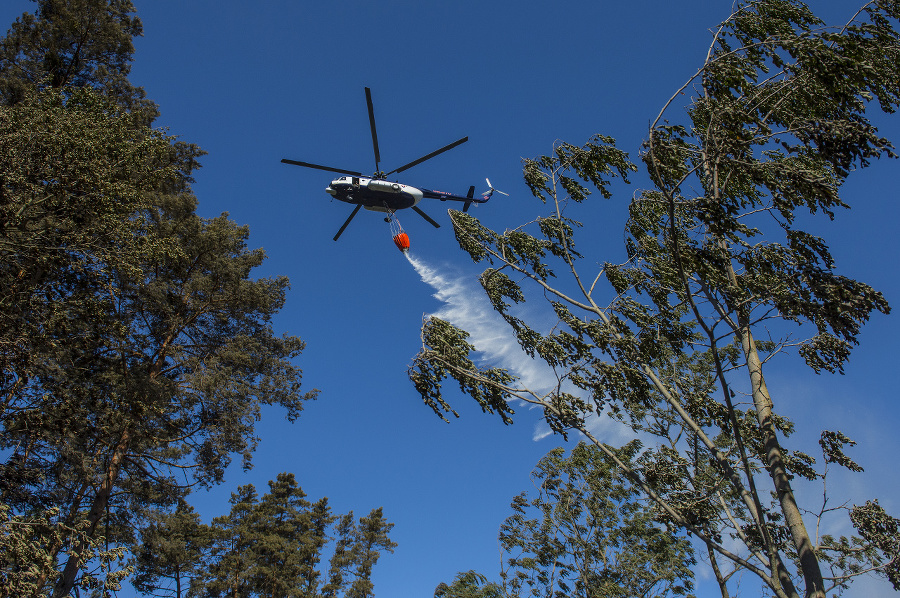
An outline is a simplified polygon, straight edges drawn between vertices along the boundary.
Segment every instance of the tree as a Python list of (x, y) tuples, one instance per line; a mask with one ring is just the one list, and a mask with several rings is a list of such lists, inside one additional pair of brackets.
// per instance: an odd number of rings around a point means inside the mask
[[(212, 525), (214, 540), (207, 572), (199, 595), (218, 597), (314, 598), (344, 596), (348, 598), (365, 598), (373, 595), (372, 571), (382, 551), (392, 552), (396, 545), (387, 535), (394, 525), (384, 519), (380, 507), (355, 523), (352, 512), (339, 517), (332, 514), (326, 498), (310, 503), (292, 474), (283, 473), (269, 483), (270, 491), (259, 500), (253, 485), (241, 486), (231, 499), (232, 509), (228, 515), (214, 519)], [(333, 538), (334, 550), (330, 561), (328, 582), (323, 584), (323, 572), (320, 566), (325, 549)]]
[(371, 580), (372, 571), (380, 556), (382, 551), (392, 553), (396, 544), (388, 536), (394, 524), (387, 521), (383, 516), (382, 507), (371, 510), (369, 517), (362, 517), (356, 522), (352, 511), (339, 519), (336, 529), (336, 541), (334, 551), (330, 560), (329, 581), (322, 589), (322, 597), (333, 598), (342, 594), (347, 598), (368, 598), (374, 595), (374, 586)]
[(305, 499), (305, 494), (297, 484), (293, 474), (282, 473), (270, 484), (270, 492), (263, 496), (256, 510), (255, 519), (257, 538), (254, 548), (254, 568), (260, 596), (315, 596), (321, 575), (317, 569), (323, 548), (328, 540), (327, 531), (335, 518), (331, 513), (327, 498), (323, 498), (313, 504)]
[(240, 455), (247, 467), (257, 441), (253, 430), (263, 405), (282, 405), (292, 421), (315, 392), (300, 392), (300, 370), (293, 364), (304, 345), (297, 336), (276, 336), (270, 321), (285, 301), (287, 278), (253, 279), (250, 272), (265, 259), (264, 251), (247, 249), (248, 230), (223, 216), (211, 219), (198, 218), (189, 183), (201, 151), (149, 128), (156, 108), (126, 83), (132, 35), (139, 33), (139, 22), (130, 16), (131, 3), (117, 0), (39, 1), (37, 17), (23, 16), (2, 43), (0, 129), (4, 142), (0, 157), (0, 238), (3, 314), (0, 318), (0, 380), (4, 399), (0, 420), (0, 446), (4, 451), (2, 499), (17, 530), (34, 520), (50, 520), (50, 526), (35, 526), (31, 544), (41, 546), (50, 567), (29, 578), (31, 594), (67, 595), (78, 585), (107, 593), (120, 583), (97, 547), (109, 553), (134, 544), (136, 531), (152, 512), (173, 508), (192, 486), (220, 483), (233, 455)]
[(381, 507), (372, 510), (367, 517), (361, 517), (358, 524), (353, 533), (354, 542), (351, 552), (351, 562), (355, 565), (353, 570), (354, 578), (346, 594), (347, 598), (370, 598), (374, 596), (374, 586), (371, 580), (372, 570), (380, 557), (381, 551), (393, 552), (396, 543), (390, 540), (388, 535), (394, 524), (388, 522), (383, 516)]
[[(777, 413), (763, 374), (765, 362), (793, 348), (814, 371), (840, 372), (872, 311), (889, 312), (885, 297), (867, 285), (839, 274), (824, 240), (800, 228), (799, 209), (833, 218), (837, 209), (846, 207), (838, 188), (851, 172), (894, 152), (865, 114), (874, 105), (893, 113), (900, 99), (900, 37), (895, 29), (900, 7), (893, 1), (869, 2), (842, 27), (826, 27), (804, 4), (791, 0), (762, 0), (743, 3), (715, 30), (707, 59), (653, 120), (641, 157), (653, 187), (634, 195), (626, 228), (628, 261), (585, 274), (574, 240), (579, 223), (572, 214), (594, 189), (610, 198), (616, 177), (626, 183), (636, 168), (609, 137), (597, 136), (581, 147), (559, 142), (551, 155), (524, 162), (524, 178), (530, 189), (551, 210), (529, 225), (498, 234), (467, 214), (451, 213), (458, 241), (474, 260), (491, 264), (479, 279), (494, 307), (512, 327), (524, 351), (552, 367), (560, 383), (549, 392), (522, 387), (506, 370), (475, 365), (466, 332), (431, 317), (423, 328), (423, 347), (409, 373), (426, 403), (439, 415), (455, 413), (442, 395), (441, 382), (450, 376), (486, 410), (512, 422), (512, 398), (539, 405), (554, 432), (578, 431), (600, 449), (657, 508), (657, 518), (702, 540), (724, 597), (735, 571), (753, 572), (774, 596), (819, 596), (845, 588), (855, 575), (877, 570), (896, 580), (896, 557), (891, 542), (859, 538), (812, 537), (791, 483), (797, 475), (814, 481), (825, 476), (808, 454), (783, 447), (794, 425)], [(605, 412), (656, 440), (631, 465), (591, 434), (585, 420)], [(511, 304), (525, 301), (527, 282), (546, 296), (559, 321), (549, 333), (541, 333), (511, 312)], [(839, 431), (824, 431), (820, 442), (825, 462), (860, 468), (842, 452), (851, 441)], [(694, 94), (683, 116), (675, 113), (677, 99), (689, 88)], [(598, 285), (604, 278), (611, 292), (605, 299)], [(764, 326), (777, 340), (762, 340)]]
[[(553, 449), (538, 463), (532, 475), (534, 494), (522, 493), (511, 502), (513, 513), (501, 526), (499, 536), (503, 562), (501, 573), (502, 585), (492, 582), (474, 572), (460, 573), (451, 585), (440, 585), (435, 596), (530, 596), (537, 598), (583, 597), (587, 598), (689, 596), (693, 586), (692, 566), (695, 562), (690, 541), (653, 521), (654, 510), (635, 488), (622, 479), (598, 447), (579, 442), (567, 458), (563, 448)], [(640, 449), (640, 442), (634, 441), (614, 452), (628, 464)]]
[(131, 111), (144, 112), (151, 121), (156, 115), (155, 105), (145, 100), (143, 90), (132, 86), (128, 80), (134, 49), (133, 38), (142, 35), (142, 23), (134, 14), (135, 9), (131, 0), (36, 0), (37, 8), (34, 14), (25, 13), (16, 21), (0, 44), (0, 104), (13, 105), (25, 99), (32, 90), (50, 88), (60, 90), (72, 90), (84, 87), (102, 89), (107, 97), (115, 97), (118, 103)]
[(232, 506), (228, 515), (217, 518), (212, 521), (212, 528), (214, 536), (208, 575), (204, 580), (203, 594), (213, 596), (243, 597), (251, 596), (254, 589), (252, 584), (253, 568), (256, 556), (251, 550), (257, 540), (256, 533), (255, 511), (258, 505), (258, 497), (254, 485), (248, 484), (238, 488), (229, 501)]
[[(0, 106), (0, 251), (4, 257), (1, 272), (3, 287), (0, 322), (0, 363), (6, 408), (11, 392), (35, 376), (42, 355), (53, 350), (52, 336), (61, 319), (76, 319), (66, 311), (81, 311), (87, 319), (93, 308), (84, 288), (101, 274), (97, 265), (116, 262), (122, 267), (137, 267), (135, 239), (140, 233), (142, 212), (148, 205), (147, 196), (165, 180), (185, 175), (172, 160), (171, 138), (140, 125), (142, 118), (118, 109), (114, 103), (84, 88), (65, 98), (54, 90), (31, 93), (14, 106)], [(78, 343), (76, 336), (68, 342)]]
[[(51, 527), (33, 527), (48, 532), (47, 540), (32, 539), (49, 549), (49, 560), (54, 563), (57, 552), (75, 533), (79, 544), (92, 554), (93, 529), (85, 529), (68, 507), (67, 482), (53, 483), (54, 469), (65, 477), (72, 473), (65, 459), (46, 460), (39, 447), (41, 433), (48, 434), (58, 446), (68, 435), (79, 438), (77, 398), (70, 396), (69, 407), (54, 414), (49, 406), (53, 401), (47, 380), (69, 374), (69, 385), (73, 384), (80, 370), (66, 370), (67, 365), (87, 362), (82, 356), (96, 355), (98, 334), (89, 332), (88, 322), (108, 327), (102, 294), (94, 291), (108, 287), (109, 263), (127, 271), (139, 266), (136, 249), (145, 226), (144, 215), (148, 194), (165, 180), (178, 177), (169, 138), (140, 125), (141, 119), (125, 112), (90, 90), (83, 88), (64, 98), (55, 90), (33, 93), (14, 106), (0, 106), (0, 190), (0, 250), (3, 254), (0, 329), (0, 387), (4, 398), (0, 414), (3, 432), (0, 442), (7, 451), (0, 488), (3, 502), (12, 507), (10, 522), (43, 519), (52, 510)], [(158, 244), (156, 251), (171, 249)]]
[[(223, 217), (205, 221), (194, 215), (195, 200), (190, 195), (163, 196), (145, 238), (150, 247), (174, 239), (181, 252), (180, 257), (149, 255), (144, 267), (132, 274), (111, 267), (108, 288), (94, 288), (93, 300), (106, 309), (91, 321), (74, 323), (94, 345), (91, 352), (64, 347), (59, 355), (45, 355), (44, 373), (17, 392), (15, 406), (5, 417), (5, 446), (28, 447), (12, 455), (9, 466), (42, 473), (43, 478), (26, 485), (31, 495), (62, 504), (65, 523), (85, 520), (92, 536), (103, 518), (118, 525), (126, 533), (136, 522), (135, 517), (150, 506), (171, 504), (181, 491), (195, 484), (220, 483), (231, 454), (242, 454), (246, 466), (256, 442), (252, 431), (262, 405), (285, 405), (290, 419), (296, 418), (307, 395), (299, 393), (299, 371), (290, 361), (303, 346), (295, 337), (275, 338), (269, 325), (270, 315), (281, 306), (287, 282), (283, 279), (250, 281), (248, 272), (263, 260), (263, 252), (244, 249), (247, 231)], [(63, 596), (70, 590), (82, 561), (81, 542), (73, 545), (57, 591)]]
[[(691, 595), (695, 560), (689, 539), (653, 521), (655, 511), (638, 490), (622, 479), (599, 447), (580, 442), (566, 458), (564, 448), (553, 449), (539, 461), (532, 475), (534, 494), (523, 492), (512, 500), (513, 514), (501, 525), (499, 538), (502, 551), (501, 585), (473, 571), (458, 574), (451, 585), (439, 584), (434, 596), (447, 598), (524, 596), (558, 598), (569, 596), (590, 598), (611, 597), (654, 597)], [(615, 452), (621, 460), (629, 464), (641, 448), (639, 441), (633, 441)]]
[(0, 505), (0, 593), (2, 597), (31, 596), (56, 569), (56, 564), (47, 550), (47, 544), (61, 543), (67, 540), (84, 542), (86, 546), (85, 553), (99, 565), (100, 575), (93, 571), (85, 572), (81, 585), (87, 589), (102, 589), (119, 587), (128, 570), (112, 570), (115, 562), (122, 559), (124, 551), (119, 545), (111, 548), (101, 539), (86, 535), (83, 527), (69, 528), (59, 522), (55, 511), (51, 510), (32, 515), (11, 515), (8, 505)]
[(451, 584), (442, 583), (437, 586), (434, 595), (435, 598), (503, 598), (504, 594), (501, 586), (494, 582), (489, 582), (485, 576), (471, 570), (459, 573)]
[[(637, 498), (638, 491), (617, 477), (617, 473), (597, 447), (579, 443), (566, 458), (562, 448), (553, 449), (539, 462), (531, 477), (537, 494), (531, 500), (524, 491), (510, 504), (514, 512), (500, 528), (500, 541), (506, 563), (502, 576), (510, 594), (552, 598), (567, 596), (591, 598), (638, 596), (648, 598), (688, 594), (693, 586), (693, 550), (688, 539), (673, 533), (653, 521), (654, 511)], [(641, 445), (635, 441), (616, 452), (620, 459), (629, 463)]]
[[(88, 379), (54, 378), (48, 381), (58, 401), (45, 402), (39, 415), (26, 410), (20, 417), (48, 418), (52, 424), (75, 414), (81, 436), (60, 439), (37, 420), (19, 426), (28, 431), (34, 456), (50, 455), (78, 465), (53, 481), (74, 492), (72, 513), (86, 507), (88, 520), (94, 528), (110, 509), (126, 522), (149, 505), (164, 505), (189, 485), (220, 483), (232, 454), (241, 454), (247, 467), (257, 439), (252, 434), (262, 405), (284, 405), (292, 421), (302, 408), (302, 401), (313, 396), (299, 392), (299, 370), (290, 362), (303, 347), (296, 337), (274, 337), (269, 322), (272, 313), (282, 305), (287, 282), (283, 279), (250, 281), (248, 272), (262, 261), (264, 253), (244, 249), (247, 230), (222, 217), (206, 221), (194, 215), (195, 199), (187, 195), (160, 197), (162, 205), (147, 240), (151, 246), (158, 240), (174, 239), (183, 253), (180, 259), (150, 259), (136, 279), (119, 273), (107, 303), (111, 308), (104, 341), (87, 359), (81, 352), (73, 357), (76, 372), (84, 372)], [(78, 554), (70, 556), (70, 572)], [(29, 390), (46, 392), (35, 384)]]
[(132, 562), (134, 573), (132, 584), (141, 594), (165, 598), (183, 598), (196, 595), (197, 580), (206, 561), (212, 539), (209, 527), (202, 524), (198, 515), (190, 505), (181, 501), (174, 512), (160, 512), (150, 516), (152, 523), (140, 530), (140, 543), (134, 551)]

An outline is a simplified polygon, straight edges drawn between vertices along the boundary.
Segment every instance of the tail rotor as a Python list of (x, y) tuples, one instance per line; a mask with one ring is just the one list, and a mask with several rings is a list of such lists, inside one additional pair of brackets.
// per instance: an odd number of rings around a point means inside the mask
[(494, 188), (488, 178), (485, 179), (489, 189), (483, 195), (485, 200), (489, 199), (493, 194), (495, 192), (508, 197), (510, 195), (507, 193)]

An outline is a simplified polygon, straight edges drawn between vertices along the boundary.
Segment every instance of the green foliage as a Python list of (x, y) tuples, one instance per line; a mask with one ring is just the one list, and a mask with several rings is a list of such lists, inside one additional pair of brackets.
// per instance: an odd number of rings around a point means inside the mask
[[(179, 247), (177, 256), (146, 254), (137, 274), (109, 265), (104, 287), (89, 286), (84, 292), (93, 300), (94, 318), (72, 321), (55, 336), (58, 350), (44, 353), (38, 374), (18, 390), (5, 415), (3, 445), (14, 450), (7, 466), (19, 482), (13, 490), (22, 497), (19, 509), (35, 504), (61, 506), (65, 524), (88, 521), (91, 534), (104, 516), (126, 530), (147, 506), (170, 504), (187, 485), (220, 483), (232, 454), (242, 455), (246, 467), (256, 442), (252, 429), (263, 405), (283, 405), (290, 419), (297, 417), (304, 401), (314, 395), (299, 392), (299, 371), (291, 362), (304, 345), (297, 337), (274, 337), (269, 318), (283, 303), (287, 280), (249, 280), (249, 271), (263, 260), (262, 252), (245, 249), (246, 230), (222, 217), (205, 221), (194, 214), (195, 200), (187, 194), (158, 197), (159, 206), (150, 211), (145, 236), (150, 247), (171, 240)], [(62, 343), (72, 337), (84, 339), (83, 344)], [(77, 558), (78, 544), (70, 547), (70, 558)], [(117, 489), (115, 503), (110, 502), (113, 483)], [(117, 540), (129, 542), (127, 534)]]
[[(890, 114), (900, 103), (900, 4), (890, 0), (869, 2), (847, 23), (830, 28), (796, 0), (757, 0), (741, 3), (715, 31), (707, 60), (652, 123), (640, 156), (653, 186), (632, 195), (626, 227), (626, 263), (605, 263), (597, 273), (575, 248), (579, 211), (593, 187), (609, 198), (615, 176), (625, 185), (633, 166), (609, 138), (597, 136), (582, 147), (558, 143), (550, 155), (524, 161), (524, 180), (548, 212), (525, 225), (498, 234), (464, 213), (451, 215), (459, 245), (477, 262), (488, 262), (481, 282), (495, 310), (508, 322), (524, 352), (551, 367), (559, 385), (550, 393), (514, 386), (510, 373), (473, 362), (466, 332), (446, 322), (426, 321), (422, 348), (409, 372), (418, 390), (438, 415), (453, 411), (440, 383), (450, 376), (485, 409), (511, 423), (513, 411), (503, 403), (518, 399), (542, 408), (552, 430), (563, 435), (575, 429), (592, 442), (656, 506), (658, 519), (703, 541), (724, 597), (738, 572), (752, 572), (774, 596), (817, 596), (846, 587), (854, 576), (873, 569), (891, 575), (889, 533), (840, 540), (810, 535), (801, 511), (832, 515), (840, 510), (798, 506), (792, 479), (822, 480), (831, 462), (860, 470), (841, 450), (851, 441), (838, 431), (822, 434), (823, 463), (820, 467), (804, 450), (782, 448), (794, 425), (774, 411), (775, 401), (763, 374), (765, 362), (792, 348), (814, 372), (842, 372), (863, 325), (875, 312), (890, 313), (889, 305), (880, 292), (839, 272), (825, 240), (801, 227), (819, 214), (831, 219), (849, 206), (839, 194), (844, 179), (880, 157), (896, 157), (892, 143), (879, 135), (867, 112), (877, 107)], [(631, 463), (591, 435), (589, 420), (605, 413), (654, 440)], [(510, 306), (538, 293), (544, 296), (559, 320), (547, 333), (512, 315)], [(688, 88), (694, 93), (682, 114), (675, 102)], [(823, 562), (832, 569), (827, 580), (820, 571)]]
[[(579, 443), (567, 457), (563, 448), (554, 449), (539, 461), (532, 475), (534, 493), (521, 493), (510, 503), (513, 513), (501, 526), (499, 537), (504, 563), (501, 573), (501, 583), (489, 582), (484, 576), (472, 571), (458, 574), (452, 584), (440, 584), (434, 593), (437, 598), (493, 598), (530, 596), (534, 598), (582, 597), (586, 598), (692, 596), (694, 555), (690, 540), (655, 521), (659, 512), (640, 497), (640, 490), (631, 485), (617, 466), (611, 465), (599, 447)], [(640, 444), (635, 441), (613, 452), (625, 462), (631, 462), (640, 450)]]
[[(611, 193), (608, 189), (612, 177), (620, 177), (628, 183), (628, 174), (637, 170), (628, 159), (627, 154), (615, 148), (614, 140), (609, 136), (595, 135), (588, 143), (580, 147), (563, 142), (555, 146), (553, 155), (533, 160), (523, 159), (525, 180), (534, 196), (545, 202), (563, 192), (576, 202), (582, 202), (590, 194), (590, 190), (579, 182), (580, 178), (599, 190), (604, 198), (611, 198)], [(548, 171), (557, 170), (571, 171), (573, 175), (564, 175), (556, 179), (547, 175)], [(561, 191), (556, 185), (562, 186)]]
[(434, 594), (434, 598), (505, 598), (506, 595), (500, 585), (494, 582), (489, 582), (486, 577), (471, 570), (457, 574), (452, 584), (441, 583), (437, 587)]
[(150, 119), (156, 116), (155, 105), (145, 100), (143, 90), (133, 86), (127, 81), (134, 49), (132, 38), (142, 35), (142, 23), (135, 15), (132, 0), (38, 0), (35, 14), (25, 13), (17, 19), (0, 44), (0, 103), (10, 105), (21, 101), (34, 89), (54, 88), (66, 92), (85, 87), (102, 89), (105, 95), (116, 99), (117, 103)]
[(822, 432), (819, 443), (822, 449), (826, 462), (834, 462), (856, 472), (860, 472), (864, 470), (843, 452), (843, 446), (848, 445), (852, 446), (857, 443), (850, 439), (840, 432), (834, 432), (826, 430)]
[[(693, 550), (689, 541), (654, 522), (654, 511), (639, 499), (637, 490), (622, 480), (622, 473), (609, 463), (598, 448), (580, 442), (566, 458), (563, 449), (554, 449), (539, 462), (531, 477), (537, 494), (530, 499), (525, 492), (517, 496), (511, 505), (514, 512), (500, 528), (500, 542), (506, 556), (506, 567), (502, 575), (509, 592), (513, 596), (529, 595), (536, 598), (640, 596), (644, 597), (689, 596), (693, 586)], [(640, 446), (634, 442), (617, 451), (622, 459), (631, 460)]]
[(256, 556), (250, 550), (257, 540), (258, 533), (255, 514), (258, 506), (258, 497), (254, 485), (250, 484), (240, 487), (232, 494), (229, 502), (232, 506), (229, 514), (212, 520), (212, 526), (214, 537), (211, 553), (212, 562), (208, 565), (209, 577), (203, 581), (204, 593), (212, 596), (223, 595), (248, 596), (253, 590), (253, 570)]
[[(118, 264), (120, 268), (136, 268), (148, 194), (166, 181), (183, 175), (172, 160), (171, 138), (140, 125), (140, 120), (94, 92), (82, 88), (66, 100), (55, 90), (30, 94), (14, 106), (0, 106), (0, 251), (4, 257), (0, 273), (5, 291), (0, 299), (0, 361), (3, 389), (14, 387), (37, 374), (32, 363), (54, 347), (53, 335), (64, 320), (74, 320), (80, 312), (87, 319), (97, 307), (83, 287), (101, 284), (104, 264)], [(146, 247), (160, 252), (168, 247)]]
[(358, 524), (351, 527), (342, 526), (342, 531), (347, 534), (350, 540), (349, 562), (352, 566), (351, 573), (353, 579), (344, 595), (348, 598), (370, 598), (374, 596), (374, 587), (371, 581), (372, 569), (379, 559), (381, 551), (392, 552), (396, 544), (388, 538), (388, 534), (394, 525), (383, 518), (382, 507), (371, 510), (369, 516), (360, 518)]
[(180, 598), (197, 595), (197, 581), (201, 573), (208, 547), (212, 540), (211, 529), (200, 522), (199, 516), (186, 502), (179, 502), (175, 511), (170, 513), (158, 512), (150, 514), (150, 523), (141, 530), (139, 544), (133, 552), (131, 563), (135, 573), (132, 582), (133, 586), (144, 595), (166, 598)]
[(121, 589), (123, 580), (132, 572), (130, 567), (114, 569), (126, 551), (121, 547), (109, 547), (104, 537), (87, 534), (84, 525), (69, 527), (58, 522), (58, 513), (52, 509), (33, 515), (11, 515), (8, 505), (0, 505), (0, 596), (12, 598), (41, 595), (47, 580), (53, 580), (57, 574), (56, 565), (46, 546), (67, 542), (83, 542), (85, 546), (82, 552), (81, 571), (81, 588), (105, 595)]
[[(299, 337), (275, 335), (271, 321), (285, 301), (286, 278), (254, 279), (251, 272), (266, 259), (263, 250), (247, 248), (248, 229), (222, 217), (200, 219), (189, 183), (202, 151), (151, 128), (157, 108), (127, 81), (134, 37), (141, 31), (130, 0), (39, 0), (36, 15), (23, 15), (0, 43), (0, 317), (0, 445), (5, 457), (0, 478), (0, 502), (19, 546), (41, 547), (33, 568), (23, 547), (11, 571), (26, 571), (34, 592), (66, 596), (74, 590), (110, 594), (128, 569), (114, 569), (152, 513), (170, 511), (194, 485), (219, 484), (232, 457), (239, 456), (247, 468), (257, 441), (253, 429), (264, 405), (281, 405), (292, 421), (315, 392), (300, 391), (300, 371), (293, 362), (304, 346)], [(187, 526), (173, 519), (159, 524)]]
[(900, 520), (887, 514), (875, 499), (874, 501), (867, 501), (864, 505), (854, 507), (851, 513), (850, 518), (854, 526), (867, 544), (877, 549), (884, 558), (884, 563), (879, 563), (886, 576), (892, 584), (895, 590), (900, 591)]
[(410, 370), (410, 377), (418, 390), (435, 413), (444, 419), (444, 412), (458, 416), (442, 398), (440, 390), (442, 380), (450, 375), (459, 380), (461, 390), (473, 396), (485, 412), (500, 414), (505, 423), (511, 423), (510, 415), (514, 413), (505, 399), (505, 388), (515, 379), (505, 371), (496, 368), (481, 370), (475, 376), (460, 376), (455, 373), (476, 371), (476, 366), (469, 356), (474, 347), (466, 341), (468, 334), (437, 318), (429, 318), (423, 330), (423, 340), (439, 359), (423, 358), (417, 370)]
[[(208, 555), (202, 562), (205, 572), (192, 587), (192, 595), (282, 598), (367, 598), (373, 595), (372, 571), (382, 552), (392, 552), (396, 544), (387, 537), (393, 525), (384, 519), (381, 508), (373, 509), (369, 516), (355, 521), (352, 512), (342, 516), (332, 514), (326, 498), (310, 503), (292, 475), (284, 473), (268, 483), (271, 491), (259, 499), (252, 485), (242, 486), (231, 496), (231, 513), (213, 520)], [(324, 551), (330, 540), (329, 532), (334, 532), (334, 551), (329, 562), (328, 581), (324, 583), (325, 574), (320, 565)]]

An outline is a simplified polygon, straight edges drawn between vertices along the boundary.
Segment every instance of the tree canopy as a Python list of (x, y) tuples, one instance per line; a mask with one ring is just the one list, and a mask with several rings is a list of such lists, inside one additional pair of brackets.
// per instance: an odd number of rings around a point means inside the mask
[[(775, 398), (763, 378), (764, 363), (792, 350), (814, 371), (841, 372), (862, 327), (874, 312), (890, 312), (884, 296), (868, 285), (838, 272), (825, 240), (803, 228), (813, 215), (835, 219), (839, 210), (851, 207), (839, 193), (842, 181), (878, 157), (896, 157), (891, 142), (880, 136), (866, 111), (894, 112), (900, 99), (900, 5), (891, 1), (870, 1), (847, 22), (829, 27), (798, 0), (761, 0), (741, 3), (714, 32), (706, 60), (653, 119), (640, 154), (651, 187), (633, 193), (626, 230), (627, 261), (591, 269), (575, 242), (581, 208), (595, 191), (609, 199), (638, 169), (612, 139), (598, 134), (582, 147), (559, 141), (550, 155), (524, 161), (524, 182), (548, 210), (529, 224), (496, 233), (468, 214), (451, 213), (458, 242), (474, 261), (489, 264), (479, 280), (495, 310), (507, 320), (524, 351), (552, 368), (559, 383), (551, 390), (527, 388), (505, 370), (476, 363), (466, 332), (433, 317), (423, 327), (424, 344), (409, 374), (426, 403), (440, 416), (455, 412), (442, 391), (442, 381), (451, 377), (486, 410), (512, 423), (514, 398), (540, 407), (551, 429), (564, 435), (573, 429), (589, 439), (655, 504), (657, 520), (689, 532), (702, 541), (724, 597), (737, 572), (752, 572), (774, 596), (820, 596), (846, 587), (855, 575), (877, 570), (896, 583), (897, 550), (859, 528), (860, 538), (814, 536), (801, 515), (828, 511), (798, 504), (792, 479), (822, 480), (826, 472), (807, 453), (784, 447), (795, 425), (775, 411)], [(589, 418), (611, 416), (654, 441), (630, 464), (590, 432)], [(530, 285), (547, 299), (558, 322), (546, 331), (520, 317), (513, 306), (531, 296)], [(853, 442), (839, 431), (822, 432), (823, 461), (858, 468), (842, 450)], [(881, 530), (897, 521), (880, 510)], [(868, 507), (856, 506), (851, 519), (857, 523)], [(677, 102), (690, 93), (683, 111)]]
[(294, 362), (304, 345), (298, 337), (275, 333), (271, 318), (282, 308), (289, 283), (285, 277), (254, 279), (251, 273), (265, 260), (264, 250), (247, 248), (248, 230), (226, 217), (200, 218), (190, 184), (202, 150), (152, 128), (156, 107), (127, 82), (133, 38), (141, 32), (131, 2), (110, 0), (40, 1), (35, 15), (23, 14), (0, 44), (0, 240), (2, 289), (0, 324), (0, 447), (5, 453), (1, 489), (4, 535), (17, 547), (2, 554), (6, 588), (14, 595), (69, 595), (75, 586), (106, 592), (118, 586), (123, 575), (109, 573), (153, 510), (174, 508), (193, 487), (220, 483), (231, 459), (238, 455), (247, 468), (257, 441), (254, 430), (263, 406), (281, 405), (292, 422), (315, 392), (300, 391), (301, 372)]
[[(538, 463), (532, 475), (534, 493), (521, 493), (511, 503), (513, 514), (501, 525), (499, 538), (505, 559), (501, 575), (507, 595), (558, 598), (566, 596), (592, 598), (630, 596), (653, 598), (692, 595), (694, 555), (689, 538), (653, 521), (654, 509), (641, 498), (639, 492), (619, 474), (596, 446), (580, 443), (566, 456), (563, 448), (553, 449)], [(627, 462), (640, 450), (640, 444), (635, 441), (615, 451), (619, 458)]]
[[(342, 516), (333, 514), (326, 497), (311, 503), (291, 473), (282, 473), (269, 483), (269, 491), (260, 498), (252, 484), (241, 486), (231, 496), (229, 513), (213, 519), (210, 525), (202, 525), (193, 510), (181, 504), (175, 512), (156, 513), (153, 524), (142, 531), (142, 544), (134, 553), (135, 588), (145, 594), (165, 598), (234, 596), (276, 598), (365, 598), (373, 596), (372, 571), (383, 552), (392, 552), (396, 545), (388, 536), (393, 526), (383, 516), (380, 508), (373, 509), (368, 516), (355, 519), (352, 511)], [(328, 549), (332, 551), (326, 569), (323, 562)]]

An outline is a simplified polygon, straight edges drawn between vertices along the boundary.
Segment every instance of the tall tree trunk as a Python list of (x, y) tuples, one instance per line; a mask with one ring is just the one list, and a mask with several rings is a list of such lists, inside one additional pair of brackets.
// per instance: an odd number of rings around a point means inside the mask
[[(92, 537), (100, 520), (108, 505), (112, 489), (118, 477), (122, 463), (127, 453), (132, 436), (131, 430), (127, 429), (122, 433), (114, 451), (104, 479), (88, 513), (89, 528), (84, 532), (85, 537)], [(54, 598), (63, 598), (69, 594), (73, 588), (78, 571), (83, 561), (83, 556), (88, 544), (87, 539), (83, 538), (77, 542), (68, 560), (65, 568), (57, 584), (53, 594)]]
[(825, 598), (824, 583), (818, 561), (809, 535), (796, 502), (784, 462), (782, 450), (778, 442), (773, 417), (772, 403), (762, 372), (762, 366), (748, 322), (741, 323), (741, 342), (751, 380), (752, 395), (764, 446), (766, 464), (774, 484), (779, 502), (795, 548), (797, 552), (805, 584), (805, 597), (810, 598)]

